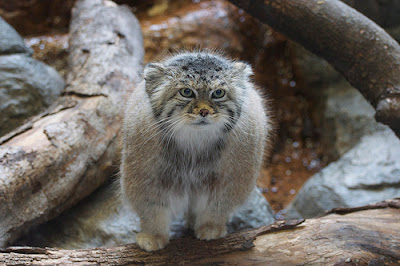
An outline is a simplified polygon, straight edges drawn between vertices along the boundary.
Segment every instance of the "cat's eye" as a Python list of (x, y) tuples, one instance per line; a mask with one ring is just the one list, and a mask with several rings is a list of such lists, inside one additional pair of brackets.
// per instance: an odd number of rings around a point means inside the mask
[(212, 94), (212, 98), (221, 98), (225, 95), (225, 91), (221, 89), (219, 89), (215, 90)]
[(182, 89), (179, 91), (182, 96), (188, 98), (194, 97), (194, 93), (192, 89), (187, 88), (183, 88), (185, 89)]

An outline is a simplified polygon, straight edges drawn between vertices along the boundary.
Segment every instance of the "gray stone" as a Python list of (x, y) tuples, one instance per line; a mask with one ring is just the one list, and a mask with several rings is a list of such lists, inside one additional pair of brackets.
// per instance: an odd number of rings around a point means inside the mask
[(342, 207), (353, 207), (360, 206), (400, 196), (400, 141), (390, 129), (386, 128), (385, 130), (377, 131), (369, 135), (364, 135), (361, 139), (359, 143), (346, 153), (337, 161), (330, 164), (308, 180), (299, 192), (295, 199), (289, 205), (287, 209), (286, 219), (299, 218), (299, 217), (310, 218), (323, 214), (324, 212), (333, 208)]
[[(70, 249), (83, 248), (90, 248), (104, 246), (115, 246), (135, 242), (136, 233), (140, 230), (140, 221), (136, 214), (120, 201), (118, 197), (118, 191), (113, 185), (104, 187), (79, 204), (75, 207), (59, 217), (43, 225), (37, 227), (27, 234), (14, 245), (44, 246)], [(228, 226), (228, 230), (231, 232), (242, 229), (256, 227), (272, 223), (275, 221), (272, 209), (267, 202), (258, 189), (255, 189), (247, 203), (245, 204), (236, 212)], [(179, 237), (188, 233), (185, 228), (185, 224), (182, 218), (179, 218), (171, 224), (171, 238)]]
[(122, 205), (115, 190), (110, 186), (106, 186), (97, 191), (76, 206), (54, 219), (45, 224), (39, 226), (35, 228), (16, 243), (16, 245), (23, 245), (57, 247), (69, 249), (82, 248), (87, 248), (103, 246), (112, 246), (120, 244), (132, 242), (135, 238), (136, 233), (140, 228), (139, 218), (126, 206)]
[(238, 209), (234, 214), (228, 227), (228, 231), (231, 232), (237, 231), (250, 228), (256, 228), (265, 225), (271, 224), (275, 222), (275, 216), (274, 212), (271, 207), (258, 188), (255, 188), (252, 193), (250, 197), (245, 204)]
[(0, 121), (0, 136), (21, 124), (26, 118), (38, 113), (45, 107), (49, 106), (60, 94), (64, 87), (64, 81), (57, 72), (53, 68), (30, 57), (26, 54), (15, 54), (11, 55), (4, 55), (0, 56), (0, 110), (1, 114)]
[(325, 102), (324, 109), (322, 113), (321, 123), (323, 132), (321, 136), (321, 141), (323, 145), (324, 151), (329, 161), (336, 160), (358, 143), (362, 136), (385, 129), (385, 126), (376, 122), (374, 118), (375, 110), (364, 98), (359, 91), (346, 82), (342, 81), (323, 90), (321, 99)]
[(0, 17), (0, 55), (7, 54), (22, 53), (26, 53), (30, 55), (31, 55), (33, 51), (25, 45), (23, 38), (6, 22)]

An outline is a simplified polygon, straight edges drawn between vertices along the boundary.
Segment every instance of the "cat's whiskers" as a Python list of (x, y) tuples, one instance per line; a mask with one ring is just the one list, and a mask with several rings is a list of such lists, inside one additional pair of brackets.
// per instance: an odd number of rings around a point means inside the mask
[(179, 117), (175, 117), (171, 118), (163, 119), (161, 123), (158, 124), (160, 125), (159, 127), (158, 134), (163, 133), (162, 140), (165, 140), (166, 136), (170, 137), (168, 136), (171, 133), (169, 132), (173, 132), (175, 126), (181, 122), (181, 118)]
[[(240, 127), (240, 129), (239, 130), (246, 135), (250, 136), (254, 136), (254, 133), (252, 133), (245, 130), (248, 129), (249, 129), (247, 124), (241, 123), (241, 121), (239, 121), (237, 122), (241, 124), (240, 125), (238, 124), (237, 123), (236, 127)], [(228, 119), (231, 121), (235, 120), (233, 119), (235, 118), (229, 115), (227, 115)], [(239, 137), (237, 132), (234, 130), (233, 129), (235, 136), (235, 137)]]
[(148, 133), (155, 132), (149, 136), (144, 142), (140, 143), (141, 144), (135, 147), (140, 147), (144, 145), (154, 138), (159, 135), (164, 131), (166, 130), (166, 128), (162, 128), (161, 126), (164, 122), (169, 121), (167, 122), (172, 121), (175, 119), (179, 119), (179, 117), (177, 118), (171, 118), (167, 117), (167, 118), (162, 119), (155, 122), (149, 125), (149, 126), (144, 133)]
[(178, 117), (177, 121), (176, 121), (170, 125), (170, 129), (169, 130), (165, 135), (166, 136), (168, 136), (167, 143), (168, 146), (170, 143), (179, 131), (184, 125), (186, 123), (181, 123), (185, 121), (184, 120), (182, 117)]

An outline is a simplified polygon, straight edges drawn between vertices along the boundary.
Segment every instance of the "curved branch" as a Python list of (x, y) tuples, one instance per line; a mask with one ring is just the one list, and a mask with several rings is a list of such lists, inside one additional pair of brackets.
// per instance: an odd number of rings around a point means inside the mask
[(325, 59), (337, 69), (352, 85), (360, 91), (363, 95), (376, 109), (376, 120), (390, 126), (399, 138), (400, 136), (400, 45), (380, 27), (359, 12), (338, 0), (300, 0), (296, 1), (288, 0), (229, 0), (234, 4), (250, 13), (250, 14), (296, 41), (314, 53)]

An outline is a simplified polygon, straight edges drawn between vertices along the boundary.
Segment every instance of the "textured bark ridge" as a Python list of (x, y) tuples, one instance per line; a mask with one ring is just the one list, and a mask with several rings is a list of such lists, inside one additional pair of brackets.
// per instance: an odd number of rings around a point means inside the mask
[(31, 226), (47, 220), (57, 215), (89, 194), (105, 181), (113, 170), (113, 160), (118, 153), (116, 139), (121, 126), (122, 108), (125, 95), (135, 88), (136, 83), (140, 81), (141, 63), (143, 56), (143, 44), (140, 26), (137, 20), (127, 8), (120, 7), (109, 1), (95, 0), (83, 0), (76, 3), (70, 27), (71, 38), (70, 43), (70, 73), (64, 95), (46, 111), (18, 129), (0, 139), (0, 246), (6, 246), (18, 237), (22, 231), (28, 230)]
[(298, 42), (311, 51), (325, 59), (335, 67), (352, 85), (360, 91), (363, 95), (376, 109), (376, 120), (390, 126), (399, 138), (400, 136), (400, 45), (388, 34), (372, 21), (352, 8), (338, 0), (321, 1), (317, 0), (301, 0), (297, 1), (287, 0), (229, 0), (234, 4), (248, 12), (263, 22)]
[(42, 264), (46, 265), (65, 264), (82, 264), (86, 265), (99, 264), (116, 265), (139, 264), (166, 264), (170, 265), (187, 264), (233, 264), (237, 265), (260, 264), (283, 264), (288, 265), (309, 264), (324, 265), (349, 264), (365, 265), (369, 263), (379, 265), (387, 264), (392, 265), (400, 262), (400, 199), (395, 199), (360, 208), (334, 210), (333, 213), (341, 213), (345, 215), (332, 214), (319, 218), (305, 221), (279, 222), (272, 225), (232, 234), (222, 239), (211, 241), (201, 241), (189, 236), (173, 240), (162, 250), (151, 253), (140, 250), (135, 244), (131, 244), (118, 247), (77, 250), (63, 250), (47, 248), (21, 247), (10, 247), (0, 251), (0, 261), (8, 265), (19, 264)]

